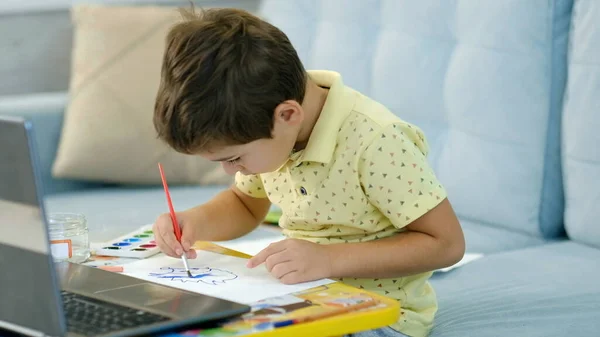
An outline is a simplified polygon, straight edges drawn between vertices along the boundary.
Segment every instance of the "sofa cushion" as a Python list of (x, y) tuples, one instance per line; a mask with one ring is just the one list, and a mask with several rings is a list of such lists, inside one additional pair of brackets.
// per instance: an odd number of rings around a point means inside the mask
[(465, 238), (466, 244), (466, 249), (468, 253), (479, 253), (488, 254), (531, 247), (540, 245), (557, 240), (565, 240), (563, 239), (544, 239), (536, 236), (521, 232), (493, 226), (468, 220), (460, 219), (461, 224)]
[(577, 1), (573, 13), (568, 85), (565, 97), (564, 120), (564, 140), (563, 144), (564, 160), (566, 209), (565, 214), (565, 225), (569, 237), (575, 240), (600, 247), (600, 150), (598, 146), (600, 140), (600, 82), (600, 2), (593, 0)]
[(566, 71), (566, 51), (571, 5), (571, 0), (537, 1), (508, 0), (498, 1), (412, 1), (378, 0), (365, 1), (263, 0), (261, 11), (263, 17), (282, 29), (294, 44), (307, 68), (331, 69), (342, 73), (347, 84), (380, 101), (402, 118), (423, 127), (431, 146), (431, 162), (449, 193), (449, 197), (461, 217), (539, 236), (554, 237), (562, 234), (563, 202), (559, 152), (560, 110)]
[(54, 177), (89, 181), (128, 184), (160, 184), (157, 163), (162, 162), (169, 184), (225, 184), (233, 180), (222, 171), (219, 163), (212, 162), (198, 156), (191, 156), (178, 153), (157, 137), (152, 121), (156, 93), (159, 85), (161, 65), (167, 30), (181, 18), (176, 7), (150, 6), (122, 6), (78, 5), (73, 8), (74, 36), (71, 80), (69, 91), (69, 103), (66, 111), (58, 150), (53, 169)]
[(57, 180), (52, 177), (51, 170), (60, 136), (61, 127), (63, 119), (63, 113), (67, 100), (66, 93), (62, 92), (56, 93), (44, 93), (4, 96), (0, 100), (0, 115), (16, 116), (24, 118), (31, 122), (33, 126), (33, 137), (37, 148), (39, 168), (42, 181), (44, 194), (50, 194), (89, 188), (98, 185), (93, 183), (70, 180)]
[(596, 336), (600, 327), (600, 289), (598, 281), (600, 277), (600, 250), (572, 242), (563, 242), (488, 256), (447, 273), (434, 274), (432, 282), (439, 299), (439, 309), (431, 336), (459, 337), (468, 336), (489, 337), (508, 336), (548, 337), (553, 336)]
[[(87, 219), (90, 231), (90, 237), (95, 241), (104, 241), (123, 235), (144, 225), (153, 223), (159, 215), (169, 211), (165, 195), (162, 187), (131, 188), (112, 188), (92, 189), (85, 191), (52, 195), (45, 197), (46, 212), (75, 212), (84, 214)], [(190, 186), (180, 186), (169, 189), (175, 211), (181, 211), (206, 202), (227, 186), (194, 187)]]

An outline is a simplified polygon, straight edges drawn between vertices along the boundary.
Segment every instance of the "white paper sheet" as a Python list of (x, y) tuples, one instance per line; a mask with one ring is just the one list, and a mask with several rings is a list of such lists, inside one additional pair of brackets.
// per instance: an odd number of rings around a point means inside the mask
[(454, 269), (462, 266), (466, 264), (474, 261), (484, 256), (483, 254), (475, 253), (466, 253), (460, 261), (454, 265), (444, 268), (436, 270), (436, 271), (441, 272), (447, 272)]
[(285, 285), (270, 274), (263, 265), (251, 269), (246, 267), (247, 260), (245, 259), (198, 250), (196, 259), (188, 259), (189, 265), (194, 278), (189, 278), (186, 273), (181, 259), (172, 258), (164, 255), (160, 255), (128, 264), (124, 266), (124, 274), (134, 277), (170, 286), (241, 303), (248, 304), (267, 298), (279, 296), (312, 288), (318, 286), (334, 282), (329, 279), (292, 285)]

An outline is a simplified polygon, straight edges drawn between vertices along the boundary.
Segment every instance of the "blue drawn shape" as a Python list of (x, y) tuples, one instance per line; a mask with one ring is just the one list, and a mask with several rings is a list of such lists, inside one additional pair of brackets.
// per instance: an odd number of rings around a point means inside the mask
[(229, 271), (220, 269), (207, 267), (203, 268), (190, 268), (190, 272), (192, 273), (192, 277), (189, 277), (185, 268), (162, 267), (160, 272), (153, 273), (149, 273), (149, 276), (161, 279), (169, 279), (172, 281), (202, 283), (210, 285), (217, 285), (224, 284), (230, 281), (237, 279), (238, 275)]

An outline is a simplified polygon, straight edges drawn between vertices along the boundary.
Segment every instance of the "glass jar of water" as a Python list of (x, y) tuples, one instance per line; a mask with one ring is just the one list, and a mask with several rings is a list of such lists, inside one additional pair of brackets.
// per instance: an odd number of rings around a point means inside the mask
[(53, 258), (55, 262), (66, 261), (77, 263), (85, 262), (90, 256), (90, 252), (87, 221), (83, 214), (62, 212), (64, 213), (51, 213), (48, 220), (49, 228), (49, 236)]

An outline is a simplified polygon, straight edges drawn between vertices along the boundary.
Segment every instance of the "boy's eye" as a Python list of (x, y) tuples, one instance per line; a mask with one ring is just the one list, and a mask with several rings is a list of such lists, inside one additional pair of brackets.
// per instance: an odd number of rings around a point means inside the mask
[(239, 160), (239, 156), (238, 158), (232, 159), (227, 161), (228, 163), (233, 164)]

